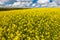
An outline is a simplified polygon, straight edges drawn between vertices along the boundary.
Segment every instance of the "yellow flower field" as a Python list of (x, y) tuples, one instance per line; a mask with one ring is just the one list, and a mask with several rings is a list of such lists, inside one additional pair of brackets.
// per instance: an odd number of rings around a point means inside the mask
[(0, 11), (0, 40), (60, 40), (60, 8), (32, 8), (34, 9), (30, 8), (32, 9), (26, 9), (20, 10), (22, 9), (18, 10), (12, 10), (4, 11)]

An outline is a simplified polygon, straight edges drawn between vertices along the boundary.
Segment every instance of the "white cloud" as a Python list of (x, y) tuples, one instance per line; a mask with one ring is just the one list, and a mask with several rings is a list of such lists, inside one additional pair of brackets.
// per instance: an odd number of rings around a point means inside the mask
[(11, 5), (14, 6), (22, 5), (21, 4), (21, 2), (15, 2)]
[[(60, 5), (60, 1), (59, 0), (55, 0), (53, 2), (50, 3), (49, 0), (39, 0), (37, 2), (37, 4), (39, 3), (38, 7), (60, 7), (59, 5)], [(41, 4), (41, 6), (39, 6)], [(59, 4), (59, 5), (58, 5)], [(35, 6), (36, 7), (36, 6)]]
[(55, 0), (58, 5), (60, 5), (60, 0)]
[(48, 6), (51, 7), (57, 7), (58, 6), (56, 2), (52, 2), (51, 4), (50, 2)]
[(40, 6), (44, 7), (48, 7), (48, 3), (45, 3)]
[(7, 6), (12, 7), (29, 7), (31, 3), (32, 5), (32, 2), (31, 2), (14, 2), (13, 4), (9, 4), (4, 7), (9, 7)]
[(33, 4), (32, 5), (32, 6), (36, 6), (36, 3), (35, 3)]
[(1, 2), (0, 1), (0, 5), (5, 3)]
[(30, 2), (14, 2), (16, 3), (12, 4), (13, 8), (14, 6), (17, 7), (24, 7), (24, 6), (28, 7), (32, 2), (28, 3)]
[(49, 2), (49, 0), (38, 0), (37, 3), (41, 3), (40, 4)]
[[(33, 0), (25, 0), (26, 1), (31, 1), (29, 2), (21, 2), (21, 0), (14, 0), (14, 3), (12, 4), (6, 4), (5, 7), (50, 7), (59, 6), (60, 4), (60, 0), (55, 0), (51, 3), (50, 4), (49, 0), (38, 0), (37, 3), (32, 3)], [(10, 0), (0, 0), (0, 6), (6, 2), (12, 1)], [(15, 3), (15, 1), (16, 1), (16, 2)], [(31, 4), (31, 5), (30, 6), (30, 4)], [(58, 4), (59, 4), (59, 5), (58, 6)], [(24, 1), (24, 0), (23, 0), (23, 1)]]
[(4, 4), (5, 2), (9, 2), (11, 0), (0, 0), (0, 4)]
[(15, 2), (12, 4), (8, 4), (4, 6), (7, 7), (19, 7), (20, 4), (21, 6), (21, 3), (19, 2)]
[(19, 2), (20, 1), (35, 1), (33, 0), (15, 0)]
[(11, 0), (0, 0), (1, 3), (7, 2)]
[(9, 0), (0, 0), (2, 2), (7, 2), (11, 0)]

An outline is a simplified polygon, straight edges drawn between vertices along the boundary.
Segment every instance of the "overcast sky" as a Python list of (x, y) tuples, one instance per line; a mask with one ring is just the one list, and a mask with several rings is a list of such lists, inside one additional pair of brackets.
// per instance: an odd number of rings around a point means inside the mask
[[(10, 7), (8, 6), (13, 7), (24, 7), (29, 6), (27, 7), (34, 6), (38, 6), (35, 4), (45, 4), (46, 6), (46, 2), (48, 4), (49, 2), (51, 6), (52, 5), (56, 5), (54, 6), (59, 5), (60, 5), (60, 0), (0, 0), (0, 6), (6, 6)], [(31, 1), (29, 2), (20, 2), (22, 1)], [(49, 5), (47, 5), (47, 6), (48, 6)]]

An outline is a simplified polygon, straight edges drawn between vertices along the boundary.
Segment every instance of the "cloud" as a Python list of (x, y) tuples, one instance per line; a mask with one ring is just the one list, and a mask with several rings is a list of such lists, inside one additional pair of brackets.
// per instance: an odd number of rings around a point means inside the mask
[[(37, 0), (37, 2), (35, 3), (32, 2), (36, 0), (0, 0), (0, 6), (4, 4), (5, 6), (3, 7), (50, 7), (59, 6), (60, 4), (60, 0), (54, 0), (54, 1), (50, 3), (50, 1), (48, 0)], [(22, 1), (26, 1), (24, 2), (20, 2)], [(26, 2), (27, 1), (31, 1), (30, 2)], [(12, 4), (12, 2), (13, 2), (13, 3)], [(7, 4), (6, 5), (6, 3), (7, 3)]]
[(32, 5), (32, 2), (22, 2), (16, 1), (18, 2), (15, 2), (12, 4), (5, 5), (5, 7), (29, 7), (31, 3)]
[(34, 7), (59, 7), (59, 5), (57, 5), (56, 1), (50, 2), (49, 1), (45, 2), (40, 2), (42, 3), (38, 2), (39, 0), (37, 2), (37, 3), (31, 5)]
[(40, 4), (42, 3), (46, 3), (50, 1), (48, 0), (38, 0), (37, 3), (41, 3)]
[(3, 4), (5, 5), (8, 4), (12, 4), (17, 0), (0, 0), (0, 4), (4, 5)]
[(17, 2), (26, 1), (35, 1), (33, 0), (16, 0)]
[(0, 1), (0, 5), (5, 3), (1, 2)]
[(36, 6), (36, 3), (35, 3), (31, 5), (34, 6), (32, 7)]
[(9, 2), (11, 0), (0, 0), (0, 4), (4, 4), (5, 2)]
[(11, 5), (14, 6), (22, 5), (21, 4), (21, 2), (15, 2)]
[(7, 2), (11, 0), (9, 0), (0, 0), (0, 2)]
[(33, 2), (16, 2), (12, 4), (13, 8), (14, 6), (17, 7), (27, 7)]
[(56, 2), (51, 2), (53, 3), (49, 3), (48, 6), (51, 7), (58, 7), (59, 5), (58, 6)]
[(55, 0), (58, 5), (60, 5), (60, 0)]

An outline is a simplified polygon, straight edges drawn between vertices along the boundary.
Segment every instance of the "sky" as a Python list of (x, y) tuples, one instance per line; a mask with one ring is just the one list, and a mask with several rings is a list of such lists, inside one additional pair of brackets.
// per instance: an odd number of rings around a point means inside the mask
[(56, 7), (60, 6), (60, 0), (0, 0), (0, 7), (51, 7), (58, 6)]

